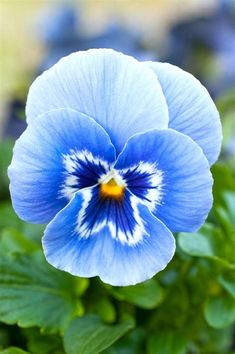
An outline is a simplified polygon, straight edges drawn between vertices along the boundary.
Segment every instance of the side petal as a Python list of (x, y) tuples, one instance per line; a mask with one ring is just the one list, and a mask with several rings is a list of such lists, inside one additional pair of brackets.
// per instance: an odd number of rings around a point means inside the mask
[[(151, 214), (146, 207), (127, 191), (126, 200), (123, 207), (116, 205), (116, 207), (104, 205), (97, 213), (99, 203), (95, 189), (89, 188), (76, 193), (70, 204), (60, 211), (47, 227), (42, 240), (45, 255), (49, 263), (55, 267), (81, 277), (92, 277), (98, 275), (103, 281), (112, 285), (125, 286), (135, 284), (147, 280), (164, 268), (173, 256), (175, 249), (175, 239), (165, 225)], [(138, 237), (135, 238), (135, 228), (138, 224)], [(119, 237), (120, 229), (124, 235)], [(130, 243), (129, 236), (133, 238)], [(128, 233), (133, 228), (133, 233)], [(84, 219), (80, 220), (82, 215)]]
[(77, 112), (65, 109), (48, 112), (42, 115), (28, 127), (16, 143), (14, 149), (13, 158), (8, 170), (8, 174), (10, 179), (10, 191), (14, 209), (23, 220), (34, 223), (45, 223), (51, 220), (56, 214), (61, 209), (67, 204), (77, 190), (97, 183), (100, 176), (106, 173), (115, 159), (115, 150), (106, 132), (92, 119)]
[(86, 51), (74, 53), (62, 59), (50, 69), (37, 78), (30, 88), (26, 108), (27, 119), (29, 123), (35, 119), (38, 115), (52, 109), (68, 107), (88, 115), (93, 118), (106, 130), (118, 152), (121, 150), (128, 138), (136, 133), (145, 131), (154, 128), (158, 129), (167, 128), (168, 124), (168, 116), (167, 105), (161, 87), (155, 74), (144, 64), (131, 57), (109, 49), (94, 49)]
[(120, 154), (114, 167), (125, 181), (129, 189), (142, 200), (150, 208), (154, 215), (162, 221), (172, 232), (183, 231), (195, 231), (203, 224), (212, 206), (212, 179), (208, 163), (200, 147), (188, 137), (171, 129), (159, 131), (155, 130), (142, 134), (137, 135), (129, 139), (122, 153)]
[(221, 148), (222, 134), (221, 126), (219, 114), (214, 103), (205, 87), (192, 75), (176, 66), (167, 63), (153, 62), (148, 62), (145, 64), (156, 73), (163, 90), (168, 105), (169, 115), (169, 127), (191, 137), (202, 149), (211, 166), (217, 159)]

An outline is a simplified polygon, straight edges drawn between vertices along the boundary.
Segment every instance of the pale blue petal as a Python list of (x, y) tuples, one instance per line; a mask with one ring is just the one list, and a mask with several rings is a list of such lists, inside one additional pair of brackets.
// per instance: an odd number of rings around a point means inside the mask
[(8, 171), (10, 182), (10, 189), (13, 206), (19, 216), (24, 220), (35, 223), (45, 223), (51, 220), (56, 214), (61, 209), (67, 204), (77, 190), (97, 183), (100, 176), (106, 174), (115, 159), (115, 151), (106, 132), (92, 119), (77, 112), (70, 110), (62, 109), (46, 113), (30, 124), (26, 130), (16, 143), (11, 164)]
[(88, 115), (96, 120), (108, 133), (117, 151), (121, 150), (128, 138), (136, 133), (145, 131), (154, 128), (158, 129), (167, 128), (168, 124), (168, 114), (166, 102), (161, 87), (155, 74), (147, 66), (133, 58), (109, 49), (94, 49), (86, 51), (74, 53), (60, 60), (57, 64), (37, 78), (30, 88), (26, 108), (27, 119), (30, 123), (40, 114), (55, 108), (59, 108), (68, 107)]
[(165, 130), (155, 130), (142, 134), (136, 135), (129, 140), (114, 166), (117, 171), (124, 179), (128, 188), (148, 206), (154, 215), (166, 225), (172, 232), (181, 231), (195, 231), (203, 224), (212, 206), (212, 179), (208, 162), (199, 146), (190, 138), (181, 133), (175, 131), (171, 129)]
[(153, 62), (149, 62), (145, 64), (152, 69), (156, 73), (163, 90), (168, 105), (169, 113), (169, 127), (190, 136), (202, 149), (208, 160), (211, 166), (217, 159), (221, 148), (222, 134), (219, 114), (214, 103), (205, 87), (192, 75), (173, 65), (167, 63)]
[[(108, 213), (105, 205), (100, 209), (97, 194), (93, 187), (76, 193), (70, 204), (60, 211), (47, 227), (42, 241), (45, 255), (49, 263), (55, 267), (77, 276), (88, 277), (99, 276), (104, 282), (112, 285), (123, 286), (132, 285), (147, 280), (164, 268), (171, 259), (175, 250), (174, 238), (166, 226), (153, 216), (143, 204), (139, 203), (138, 199), (127, 191), (126, 202), (122, 205), (110, 207), (116, 209)], [(128, 236), (128, 229), (133, 228), (131, 235), (135, 234), (134, 229), (137, 224), (139, 228), (137, 240), (134, 235), (132, 241)], [(119, 226), (124, 234), (120, 239), (118, 230)], [(111, 224), (116, 221), (114, 228)], [(128, 199), (130, 204), (126, 205)], [(117, 219), (115, 215), (120, 215)]]

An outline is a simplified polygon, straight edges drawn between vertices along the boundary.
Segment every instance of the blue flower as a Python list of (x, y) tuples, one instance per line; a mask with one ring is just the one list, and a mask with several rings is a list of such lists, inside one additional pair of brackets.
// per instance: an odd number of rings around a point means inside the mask
[(102, 49), (75, 53), (58, 62), (55, 66), (41, 75), (32, 85), (29, 92), (26, 108), (28, 127), (16, 143), (12, 162), (9, 168), (10, 188), (14, 208), (21, 218), (31, 223), (48, 223), (42, 242), (46, 258), (55, 267), (83, 277), (99, 276), (104, 282), (114, 285), (130, 285), (146, 280), (164, 268), (171, 259), (175, 250), (175, 243), (172, 232), (184, 231), (189, 232), (197, 230), (203, 223), (212, 205), (212, 179), (209, 166), (218, 158), (221, 142), (221, 128), (218, 113), (206, 89), (191, 75), (174, 66), (163, 63), (141, 63), (133, 58), (111, 50)]

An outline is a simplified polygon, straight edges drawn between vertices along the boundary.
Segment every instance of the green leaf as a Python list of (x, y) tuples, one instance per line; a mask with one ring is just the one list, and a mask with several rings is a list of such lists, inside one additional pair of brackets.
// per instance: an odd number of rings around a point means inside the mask
[(227, 259), (227, 255), (225, 252), (225, 246), (226, 240), (224, 236), (219, 229), (212, 225), (207, 223), (196, 233), (180, 233), (178, 236), (178, 243), (181, 249), (186, 253), (192, 256), (203, 257), (209, 258), (219, 262), (226, 266), (230, 268), (234, 268), (234, 264), (230, 263)]
[(45, 225), (41, 224), (31, 224), (24, 222), (22, 222), (22, 225), (20, 230), (26, 237), (28, 239), (36, 243), (41, 246), (41, 239), (43, 235), (45, 229)]
[(23, 330), (24, 337), (28, 338), (27, 339), (27, 349), (28, 349), (30, 353), (39, 354), (64, 354), (62, 339), (60, 336), (56, 335), (47, 335), (40, 333), (40, 330), (36, 328), (28, 328)]
[(75, 319), (69, 326), (65, 332), (64, 338), (64, 342), (65, 350), (67, 354), (97, 354), (109, 347), (127, 332), (134, 327), (133, 321), (127, 321), (117, 325), (109, 326), (102, 323), (100, 319), (96, 316), (92, 315), (88, 315), (81, 318)]
[(232, 242), (234, 245), (235, 243), (235, 232), (234, 228), (232, 224), (228, 213), (224, 207), (219, 206), (214, 208), (214, 212), (218, 223), (220, 224), (222, 230)]
[(76, 286), (74, 282), (74, 278), (66, 273), (58, 271), (50, 266), (44, 259), (40, 252), (29, 255), (17, 254), (10, 256), (1, 255), (0, 260), (0, 321), (10, 324), (17, 324), (23, 327), (41, 326), (42, 330), (46, 329), (50, 332), (55, 332), (63, 329), (74, 316), (83, 314), (83, 308), (81, 303), (76, 294)]
[(216, 103), (216, 105), (223, 119), (224, 119), (224, 117), (227, 112), (234, 111), (235, 107), (235, 90), (234, 88), (230, 88), (232, 89), (227, 90), (221, 95), (217, 98)]
[(7, 167), (9, 166), (11, 159), (12, 155), (12, 151), (14, 143), (13, 140), (4, 140), (4, 141), (0, 143), (0, 179), (1, 193), (0, 195), (1, 197), (3, 192), (6, 195), (8, 193), (8, 189), (9, 181), (7, 174)]
[(129, 333), (120, 339), (110, 347), (104, 351), (102, 351), (102, 353), (109, 354), (143, 354), (143, 349), (145, 346), (146, 331), (142, 328), (137, 328), (135, 329), (134, 329)]
[(222, 194), (223, 191), (235, 191), (235, 178), (232, 172), (229, 168), (229, 167), (224, 164), (220, 163), (216, 163), (212, 168), (212, 173), (214, 178), (213, 193), (214, 199), (214, 203), (216, 206), (219, 205), (225, 206)]
[(235, 193), (233, 192), (224, 192), (222, 195), (224, 202), (224, 206), (219, 206), (214, 208), (214, 211), (216, 218), (217, 223), (219, 223), (221, 230), (221, 234), (222, 232), (225, 236), (224, 245), (223, 247), (222, 244), (220, 249), (225, 251), (226, 255), (226, 258), (231, 261), (230, 262), (234, 264), (235, 262), (234, 258), (235, 248)]
[(206, 235), (203, 231), (196, 233), (180, 233), (178, 237), (178, 241), (179, 245), (184, 252), (190, 255), (194, 256), (205, 257), (209, 257), (213, 258), (216, 257), (215, 252), (214, 246), (213, 239)]
[(231, 295), (235, 298), (235, 276), (234, 272), (231, 274), (221, 275), (219, 278), (219, 282), (222, 287)]
[(232, 225), (235, 227), (235, 193), (233, 192), (224, 192), (223, 197), (224, 198), (229, 219)]
[(215, 328), (224, 328), (228, 326), (229, 326), (235, 322), (235, 299), (228, 295), (227, 296), (210, 298), (207, 302), (205, 306), (205, 310), (204, 312), (206, 320), (210, 326), (214, 327)]
[(5, 326), (2, 324), (0, 324), (0, 351), (3, 348), (5, 348), (9, 346), (10, 344), (10, 334), (8, 330), (7, 326)]
[(1, 351), (0, 352), (2, 354), (31, 354), (19, 348), (14, 347), (10, 347)]
[(76, 294), (80, 296), (84, 294), (89, 286), (89, 279), (85, 278), (77, 278), (79, 277), (75, 278), (76, 286)]
[(144, 309), (151, 309), (157, 307), (164, 299), (164, 290), (155, 279), (151, 279), (144, 282), (133, 286), (123, 287), (108, 287), (109, 291), (111, 292), (113, 296), (119, 300), (128, 302)]
[(23, 234), (15, 229), (4, 229), (0, 238), (0, 242), (1, 252), (6, 254), (7, 253), (12, 253), (16, 252), (21, 253), (30, 253), (35, 251), (39, 249), (39, 245), (23, 236)]
[(0, 206), (0, 229), (9, 229), (13, 230), (14, 229), (19, 232), (23, 235), (28, 239), (31, 240), (41, 246), (41, 239), (45, 225), (41, 225), (29, 224), (19, 219), (19, 218), (16, 214), (10, 202), (3, 202)]
[(187, 339), (180, 333), (176, 331), (172, 332), (168, 331), (163, 331), (165, 332), (157, 332), (153, 335), (150, 336), (147, 343), (147, 353), (150, 354), (186, 354), (187, 350)]
[(97, 299), (96, 301), (91, 303), (89, 308), (89, 312), (94, 313), (95, 313), (100, 316), (101, 319), (105, 322), (109, 323), (113, 323), (116, 319), (116, 312), (114, 306), (108, 297), (102, 296), (102, 297)]
[(10, 227), (13, 228), (20, 229), (22, 226), (22, 222), (15, 213), (10, 202), (5, 202), (0, 205), (0, 228)]

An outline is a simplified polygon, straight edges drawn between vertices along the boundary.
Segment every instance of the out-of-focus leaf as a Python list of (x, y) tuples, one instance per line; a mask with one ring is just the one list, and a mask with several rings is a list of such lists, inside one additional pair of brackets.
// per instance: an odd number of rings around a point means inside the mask
[(145, 353), (145, 345), (144, 341), (146, 336), (145, 330), (142, 328), (136, 328), (126, 335), (118, 340), (118, 342), (114, 343), (111, 347), (107, 349), (103, 352), (101, 353), (108, 354), (141, 354)]
[[(168, 286), (165, 299), (163, 304), (158, 307), (155, 312), (151, 312), (151, 326), (154, 328), (159, 328), (161, 329), (163, 325), (165, 328), (171, 328), (172, 322), (172, 318), (174, 318), (174, 323), (173, 321), (175, 327), (180, 328), (185, 325), (190, 308), (190, 296), (184, 284), (183, 285), (178, 277), (178, 280), (174, 286)], [(167, 316), (165, 315), (167, 311)]]
[(219, 98), (217, 102), (218, 108), (220, 112), (222, 120), (223, 136), (222, 156), (226, 157), (227, 159), (231, 153), (229, 147), (229, 145), (235, 134), (235, 122), (234, 118), (235, 108), (235, 90), (234, 89), (230, 90), (229, 90)]
[[(216, 354), (220, 354), (224, 353), (228, 354), (227, 350), (232, 346), (228, 343), (230, 343), (231, 335), (232, 332), (230, 328), (216, 329), (206, 325), (207, 326), (202, 326), (201, 330), (200, 341), (200, 347), (198, 354), (205, 353)], [(191, 348), (192, 341), (189, 346), (190, 350)], [(194, 353), (193, 349), (192, 353)], [(192, 352), (189, 350), (190, 353)]]
[(38, 225), (34, 224), (29, 224), (25, 222), (22, 222), (21, 231), (26, 237), (41, 246), (41, 239), (43, 235), (45, 227), (45, 225), (39, 224)]
[(235, 264), (228, 261), (226, 255), (224, 254), (225, 246), (226, 241), (223, 234), (214, 226), (208, 223), (207, 223), (196, 233), (180, 233), (178, 236), (178, 243), (181, 249), (186, 253), (192, 256), (203, 257), (209, 258), (219, 262), (226, 266), (230, 268), (234, 268)]
[(2, 354), (30, 354), (30, 353), (23, 350), (19, 348), (14, 347), (10, 347), (5, 349), (1, 351), (0, 352)]
[(36, 328), (28, 328), (23, 330), (24, 335), (27, 339), (27, 349), (30, 353), (35, 354), (64, 354), (62, 339), (60, 336), (56, 335), (47, 335), (40, 333), (40, 330)]
[(12, 140), (5, 140), (0, 143), (0, 184), (1, 188), (0, 193), (0, 198), (2, 195), (2, 193), (7, 194), (9, 182), (7, 174), (7, 167), (9, 166), (11, 159), (12, 155), (12, 151), (14, 143)]
[(36, 242), (41, 245), (41, 238), (43, 235), (43, 231), (45, 227), (45, 225), (41, 225), (29, 224), (21, 220), (16, 214), (10, 202), (4, 202), (0, 204), (0, 229), (5, 229), (7, 228), (14, 229), (26, 236), (26, 238), (30, 239), (35, 242)]
[(230, 218), (228, 213), (224, 207), (219, 206), (214, 208), (214, 212), (216, 217), (217, 222), (219, 223), (224, 233), (230, 238), (227, 239), (233, 240), (233, 244), (235, 241), (235, 236), (232, 235), (235, 234), (235, 231), (233, 226), (231, 223)]
[(103, 297), (100, 298), (96, 300), (95, 303), (90, 304), (89, 311), (90, 309), (90, 312), (98, 314), (103, 321), (109, 323), (113, 323), (116, 319), (116, 312), (114, 306), (108, 297), (101, 296)]
[(225, 274), (220, 276), (219, 278), (219, 282), (222, 287), (231, 295), (235, 298), (235, 273), (233, 272), (230, 274)]
[(223, 248), (226, 252), (226, 256), (228, 260), (230, 260), (231, 263), (235, 263), (234, 252), (235, 254), (235, 193), (233, 192), (224, 192), (222, 195), (224, 202), (224, 206), (215, 206), (214, 211), (216, 218), (217, 223), (219, 223), (221, 230), (221, 231), (225, 236), (224, 245), (221, 245), (221, 251)]
[(207, 302), (205, 306), (205, 317), (209, 325), (215, 328), (224, 328), (234, 323), (235, 321), (235, 299), (228, 295), (224, 295), (223, 297), (216, 297), (210, 298)]
[(235, 231), (235, 192), (225, 192), (223, 195), (224, 201), (225, 199), (226, 208), (229, 218), (230, 221), (233, 226)]
[(150, 354), (186, 354), (187, 350), (187, 340), (182, 334), (175, 331), (169, 332), (171, 331), (165, 331), (161, 332), (157, 332), (153, 335), (150, 336), (147, 343), (147, 353)]
[(221, 225), (226, 234), (228, 235), (231, 240), (231, 234), (233, 234), (234, 240), (234, 247), (235, 245), (235, 192), (229, 192), (223, 192), (221, 195), (223, 199), (224, 203), (224, 206), (218, 206), (214, 208), (215, 210), (215, 214), (217, 218), (217, 220)]
[(229, 167), (232, 172), (233, 170), (234, 176), (235, 174), (235, 154), (231, 156), (226, 162), (227, 166)]
[(215, 251), (213, 241), (213, 239), (209, 239), (209, 237), (204, 234), (202, 230), (201, 232), (195, 233), (180, 233), (178, 239), (179, 244), (182, 250), (186, 253), (193, 256), (206, 257), (216, 258)]
[(134, 323), (131, 321), (127, 321), (117, 325), (109, 326), (102, 323), (99, 317), (92, 315), (88, 315), (83, 317), (73, 320), (65, 332), (64, 338), (64, 342), (65, 350), (67, 354), (97, 354), (109, 347), (127, 332), (134, 327)]
[(218, 97), (216, 101), (216, 105), (223, 119), (226, 113), (230, 112), (235, 110), (235, 90), (233, 87), (232, 89), (226, 90), (222, 95)]
[(223, 121), (223, 148), (227, 149), (226, 148), (226, 147), (231, 139), (232, 139), (235, 133), (235, 122), (234, 118), (235, 106), (234, 109), (227, 113), (224, 120)]
[(4, 348), (8, 346), (10, 342), (10, 337), (7, 329), (1, 326), (0, 329), (0, 349)]
[(0, 228), (10, 227), (12, 228), (21, 229), (22, 227), (22, 222), (15, 213), (10, 202), (5, 202), (0, 204)]
[(151, 309), (157, 306), (163, 301), (164, 297), (164, 290), (155, 279), (151, 279), (144, 282), (133, 286), (123, 287), (108, 287), (114, 297), (122, 301), (126, 301), (139, 307), (146, 309)]
[(76, 294), (79, 296), (83, 295), (86, 291), (89, 285), (89, 279), (85, 278), (75, 278), (75, 284), (76, 290)]
[(216, 163), (212, 168), (212, 172), (214, 179), (213, 191), (214, 201), (215, 206), (220, 205), (226, 206), (225, 205), (222, 193), (224, 191), (235, 191), (235, 178), (230, 168), (224, 164), (220, 163)]
[(18, 325), (24, 327), (40, 326), (42, 329), (46, 329), (50, 332), (55, 332), (63, 329), (74, 316), (79, 315), (83, 313), (83, 308), (79, 299), (77, 298), (75, 289), (74, 278), (66, 273), (58, 271), (51, 267), (44, 259), (40, 252), (29, 255), (17, 254), (10, 256), (0, 255), (0, 320), (5, 323)]
[(6, 254), (8, 253), (12, 253), (16, 252), (21, 253), (30, 253), (39, 249), (39, 245), (23, 236), (21, 232), (19, 232), (15, 229), (4, 229), (0, 238), (0, 242), (1, 252)]

